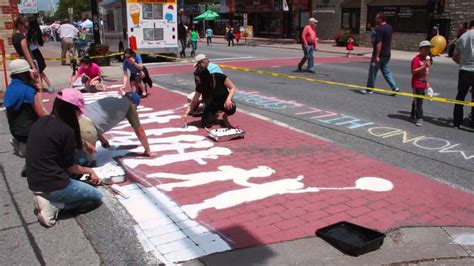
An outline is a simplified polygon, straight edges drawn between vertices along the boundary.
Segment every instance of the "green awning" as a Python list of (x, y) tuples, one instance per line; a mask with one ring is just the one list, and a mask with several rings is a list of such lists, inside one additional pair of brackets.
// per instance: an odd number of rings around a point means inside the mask
[(220, 18), (219, 14), (211, 10), (207, 10), (207, 11), (198, 16), (193, 19), (195, 20), (214, 20)]

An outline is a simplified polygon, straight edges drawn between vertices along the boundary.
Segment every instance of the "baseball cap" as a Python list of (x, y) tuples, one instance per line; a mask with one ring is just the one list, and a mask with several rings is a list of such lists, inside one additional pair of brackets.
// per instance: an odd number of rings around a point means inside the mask
[(310, 18), (309, 21), (311, 23), (316, 23), (319, 21), (314, 18)]
[(8, 68), (11, 74), (17, 74), (27, 72), (31, 70), (31, 68), (29, 64), (26, 60), (22, 59), (14, 59), (8, 66)]
[(433, 46), (430, 41), (426, 40), (425, 40), (421, 42), (420, 41), (419, 48), (427, 47), (431, 47)]
[(137, 106), (140, 104), (140, 95), (136, 92), (128, 92), (124, 95), (129, 98), (132, 103)]
[(205, 59), (207, 59), (207, 56), (204, 54), (198, 54), (195, 58), (195, 62), (194, 67), (196, 67), (199, 62)]
[(85, 113), (84, 105), (85, 105), (83, 96), (81, 92), (75, 89), (71, 88), (67, 88), (62, 90), (57, 93), (57, 98), (58, 98), (75, 106), (79, 108), (80, 112), (81, 111), (84, 115)]

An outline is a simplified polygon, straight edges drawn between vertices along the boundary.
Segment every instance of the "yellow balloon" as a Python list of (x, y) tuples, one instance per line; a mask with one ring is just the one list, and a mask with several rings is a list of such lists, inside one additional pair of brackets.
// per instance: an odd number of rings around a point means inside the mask
[(438, 36), (434, 36), (431, 40), (431, 44), (434, 46), (430, 49), (432, 55), (436, 55), (434, 56), (441, 54), (445, 49), (447, 45), (447, 42), (443, 35), (436, 35)]

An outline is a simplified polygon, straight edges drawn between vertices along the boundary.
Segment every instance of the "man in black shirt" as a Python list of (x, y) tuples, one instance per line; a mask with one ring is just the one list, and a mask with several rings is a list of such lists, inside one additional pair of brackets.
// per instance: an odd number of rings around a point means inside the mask
[(223, 125), (227, 127), (233, 127), (228, 120), (228, 117), (236, 112), (236, 106), (232, 99), (233, 95), (235, 94), (236, 88), (232, 81), (225, 75), (220, 73), (213, 73), (211, 74), (207, 68), (198, 67), (194, 73), (196, 86), (196, 91), (192, 100), (182, 117), (184, 122), (186, 123), (186, 119), (191, 110), (194, 110), (200, 102), (200, 98), (202, 94), (202, 100), (206, 105), (201, 120), (202, 127), (212, 127), (218, 116), (218, 112), (223, 112)]
[[(386, 23), (384, 14), (378, 13), (375, 19), (377, 27), (375, 28), (376, 34), (375, 41), (374, 39), (372, 58), (370, 64), (369, 72), (368, 76), (367, 87), (374, 88), (376, 78), (378, 70), (381, 70), (382, 74), (392, 90), (397, 93), (399, 90), (388, 67), (391, 55), (391, 45), (393, 29), (390, 25)], [(361, 93), (365, 94), (367, 93), (372, 94), (372, 90), (367, 90), (363, 89)], [(394, 92), (393, 96), (397, 95)]]

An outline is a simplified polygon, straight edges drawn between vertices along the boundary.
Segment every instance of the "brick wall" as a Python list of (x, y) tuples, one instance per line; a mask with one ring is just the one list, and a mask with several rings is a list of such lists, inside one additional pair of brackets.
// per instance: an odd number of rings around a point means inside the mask
[(340, 0), (330, 0), (327, 6), (320, 5), (319, 1), (314, 1), (314, 11), (313, 16), (318, 20), (317, 29), (318, 38), (323, 39), (321, 40), (332, 39), (339, 32), (341, 31), (341, 15)]
[(11, 54), (15, 53), (12, 43), (11, 37), (13, 32), (13, 18), (18, 16), (17, 0), (0, 0), (0, 37), (4, 42), (6, 46), (6, 53)]
[(446, 0), (445, 8), (445, 12), (443, 14), (440, 18), (447, 18), (451, 19), (451, 27), (449, 39), (451, 40), (456, 37), (458, 28), (460, 24), (464, 22), (468, 22), (474, 19), (474, 0)]
[[(418, 46), (421, 41), (426, 39), (426, 33), (401, 33), (395, 32), (392, 37), (392, 49), (396, 50), (413, 51), (418, 51)], [(371, 42), (371, 32), (366, 32), (359, 35), (360, 46), (372, 47)]]

